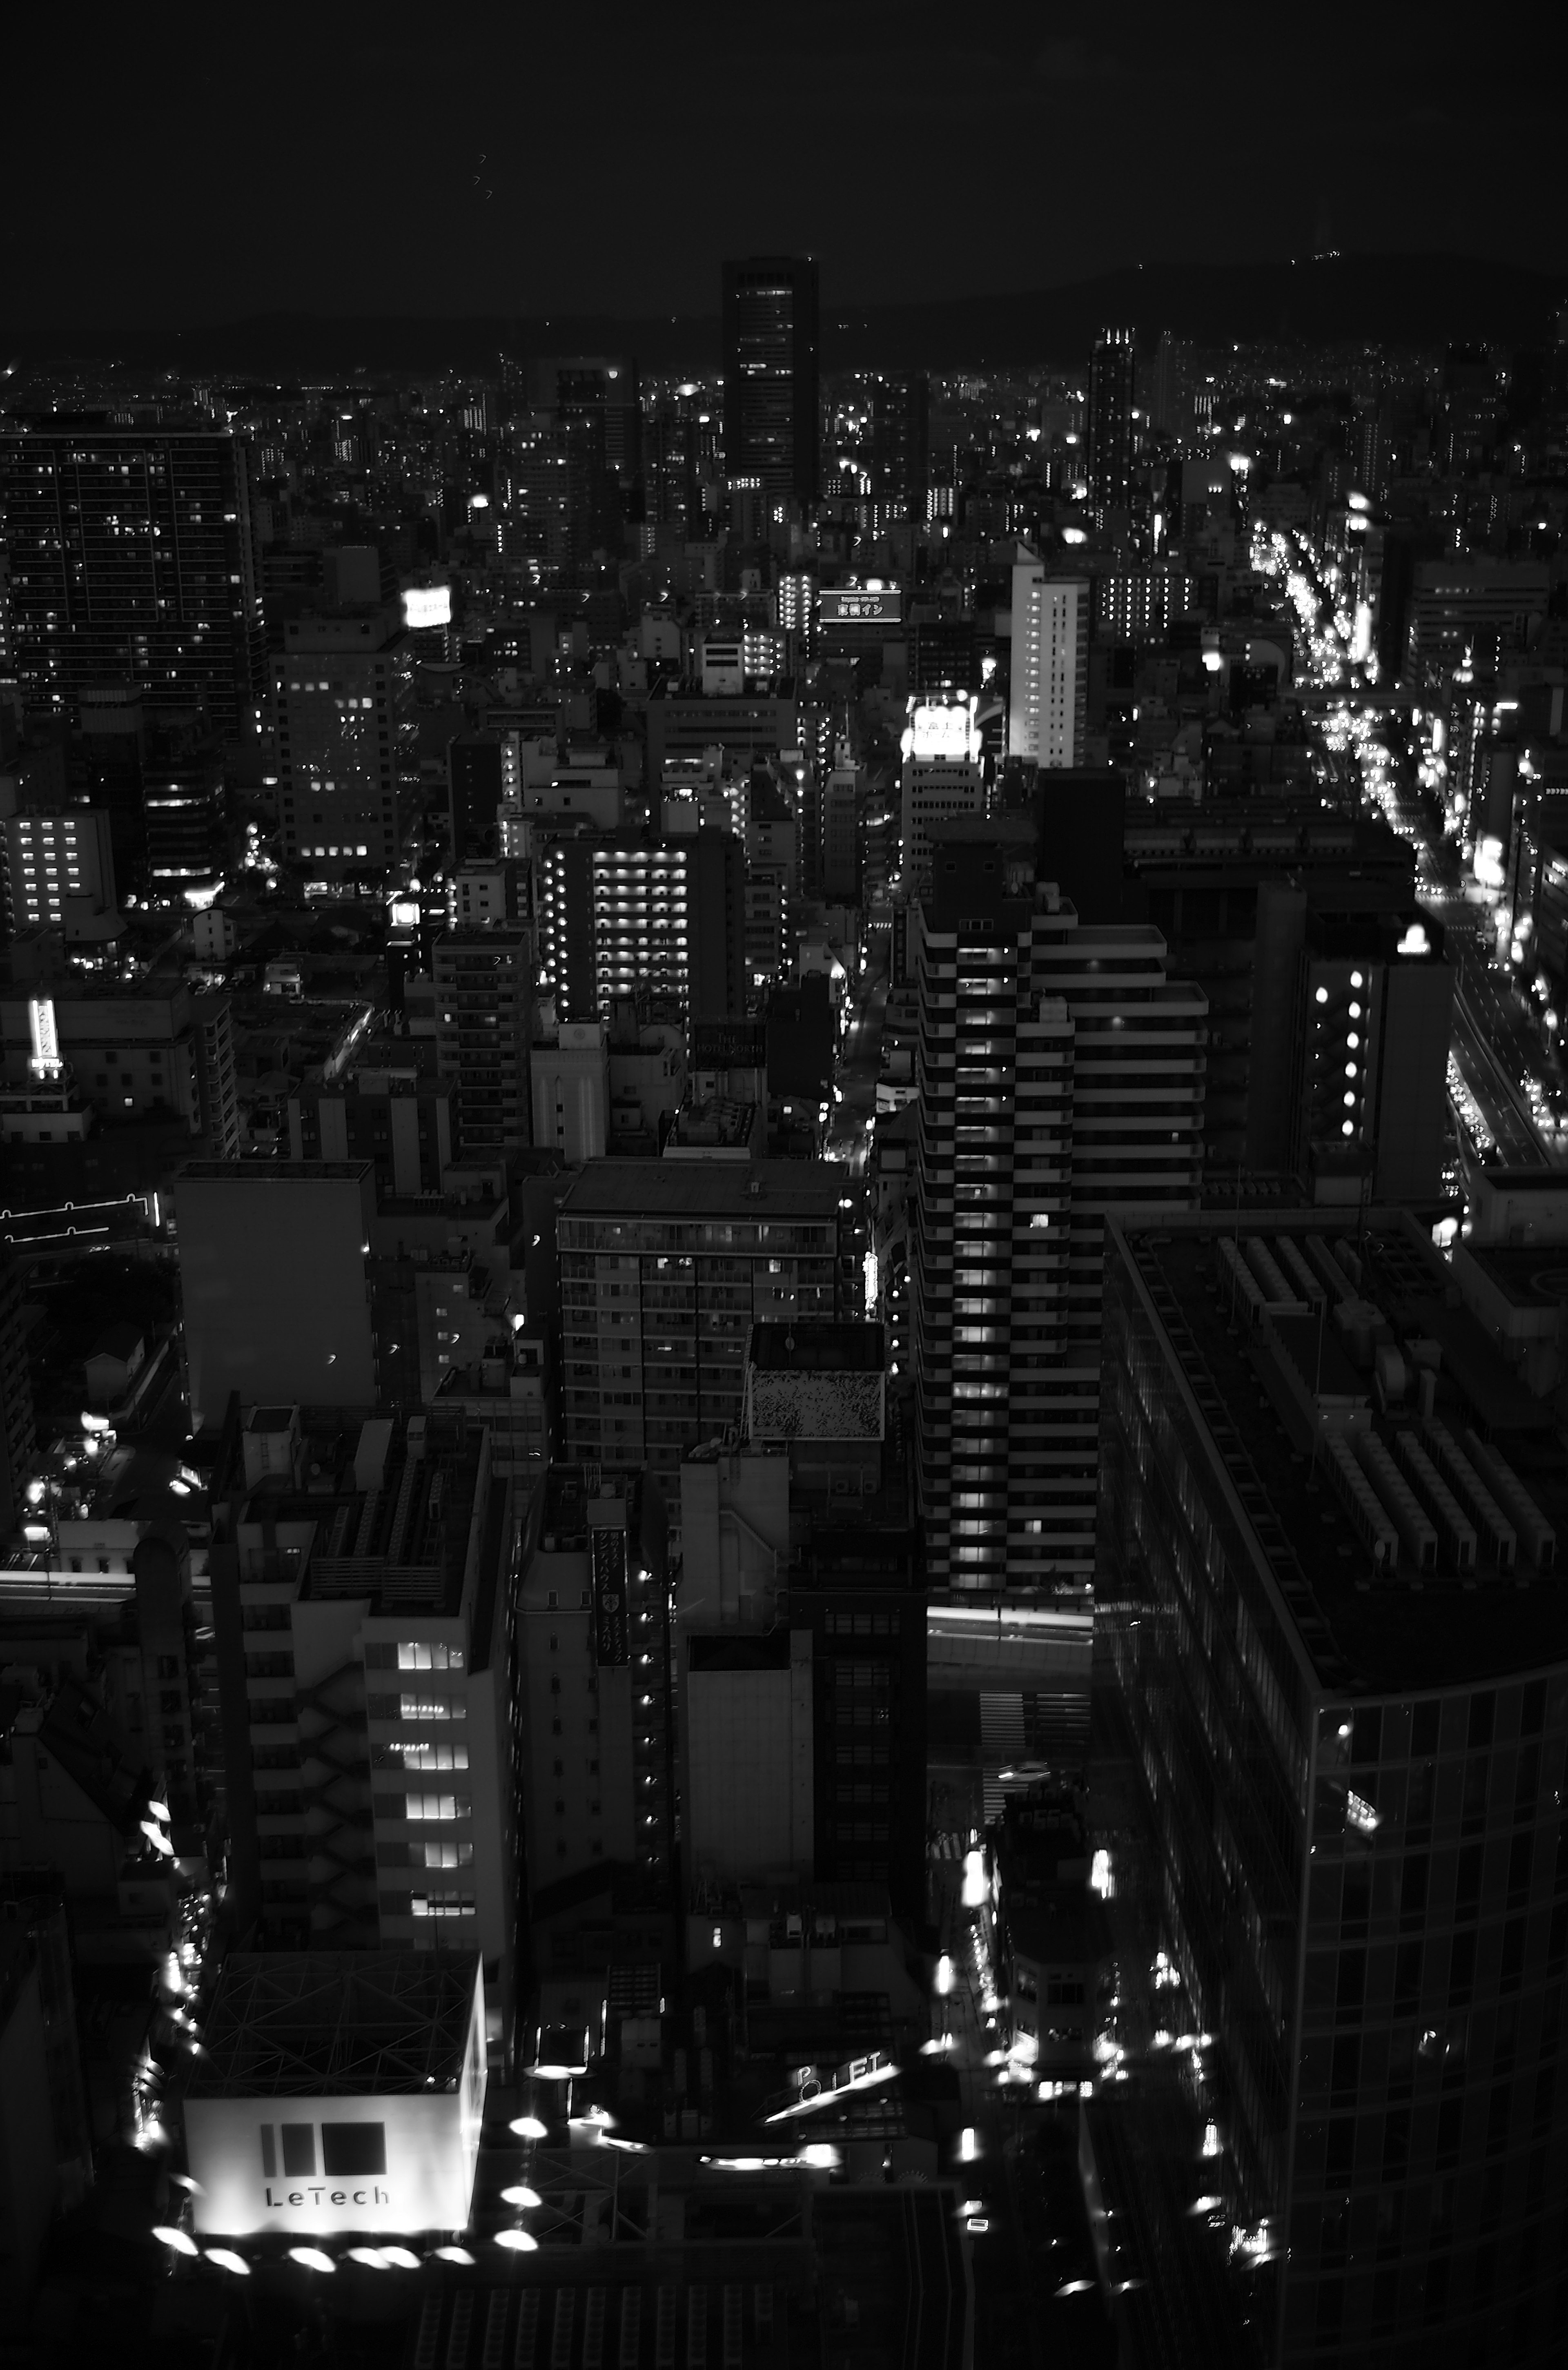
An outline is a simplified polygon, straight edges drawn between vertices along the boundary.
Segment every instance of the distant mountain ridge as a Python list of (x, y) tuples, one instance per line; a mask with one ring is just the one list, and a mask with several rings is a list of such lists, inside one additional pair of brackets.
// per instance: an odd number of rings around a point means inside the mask
[[(1401, 347), (1440, 347), (1447, 342), (1551, 343), (1558, 308), (1568, 305), (1568, 272), (1552, 274), (1467, 255), (1333, 255), (1252, 264), (1159, 263), (1124, 268), (1057, 288), (875, 305), (824, 305), (822, 367), (961, 370), (1081, 363), (1102, 323), (1131, 326), (1148, 341), (1167, 328), (1203, 344), (1275, 342), (1288, 348), (1374, 342)], [(316, 373), (494, 370), (499, 354), (628, 352), (648, 371), (714, 370), (721, 360), (719, 316), (357, 316), (276, 312), (232, 320), (110, 331), (79, 326), (0, 328), (0, 352), (25, 366), (46, 360), (119, 360), (133, 366), (251, 373), (268, 379)]]

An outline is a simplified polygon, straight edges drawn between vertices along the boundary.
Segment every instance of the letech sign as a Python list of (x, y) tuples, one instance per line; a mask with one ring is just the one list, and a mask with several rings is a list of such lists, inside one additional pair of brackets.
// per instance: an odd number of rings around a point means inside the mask
[(198, 2233), (234, 2236), (269, 2232), (315, 2236), (349, 2232), (390, 2234), (462, 2228), (468, 2217), (478, 2140), (478, 2114), (465, 2110), (463, 2089), (456, 2088), (433, 2092), (286, 2099), (187, 2097), (184, 2109), (190, 2170), (200, 2186), (193, 2198), (193, 2218)]

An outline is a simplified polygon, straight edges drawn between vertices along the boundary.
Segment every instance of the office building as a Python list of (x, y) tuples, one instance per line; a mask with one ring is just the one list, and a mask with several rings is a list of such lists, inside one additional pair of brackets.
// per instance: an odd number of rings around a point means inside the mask
[(284, 1402), (246, 1408), (238, 1444), (244, 1466), (226, 1507), (218, 1508), (210, 1561), (228, 1771), (232, 1880), (246, 1925), (259, 1916), (271, 1947), (349, 1950), (463, 1949), (483, 1955), (493, 2043), (507, 2045), (513, 2011), (518, 1886), (511, 1667), (513, 1573), (511, 1486), (492, 1470), (489, 1435), (455, 1411), (362, 1421)]
[(373, 1168), (378, 1207), (392, 1200), (441, 1195), (445, 1172), (455, 1162), (458, 1140), (457, 1087), (427, 1074), (432, 1047), (412, 1039), (371, 1040), (348, 1071), (329, 1081), (321, 1070), (309, 1072), (288, 1099), (289, 1158), (294, 1162), (369, 1162)]
[(733, 761), (770, 757), (801, 745), (802, 718), (792, 678), (762, 683), (740, 694), (706, 693), (698, 681), (661, 681), (651, 692), (646, 708), (648, 778), (663, 782), (670, 760), (703, 760), (713, 748), (721, 748)]
[[(42, 995), (0, 995), (0, 1052), (6, 1088), (41, 1083), (45, 1072), (70, 1087), (76, 1106), (111, 1122), (167, 1118), (202, 1140), (213, 1158), (236, 1158), (239, 1150), (237, 1095), (231, 1011), (227, 996), (172, 984), (166, 973), (130, 992), (77, 976), (52, 980)], [(63, 1107), (50, 1133), (32, 1139), (61, 1142), (67, 1124), (81, 1132)]]
[[(1568, 1709), (1568, 1619), (1550, 1569), (1568, 1509), (1560, 1446), (1527, 1433), (1447, 1304), (1450, 1272), (1413, 1219), (1373, 1210), (1332, 1241), (1318, 1212), (1252, 1214), (1108, 1226), (1100, 1544), (1107, 1708), (1120, 1711), (1121, 1766), (1137, 1809), (1100, 1842), (1113, 1914), (1131, 1921), (1118, 1965), (1137, 1973), (1096, 2041), (1110, 2065), (1136, 2031), (1164, 2030), (1189, 2062), (1190, 2148), (1236, 2303), (1269, 2363), (1493, 2357), (1544, 2365), (1561, 2352), (1560, 2234), (1568, 2177), (1558, 2117), (1568, 1908), (1561, 1894), (1561, 1793)], [(1185, 2200), (1155, 2203), (1135, 2118), (1096, 2162), (1110, 2214), (1151, 2212), (1156, 2256)], [(1433, 1318), (1449, 1323), (1440, 1365), (1428, 1348)]]
[(44, 927), (57, 930), (72, 945), (96, 941), (101, 925), (119, 926), (110, 816), (104, 810), (70, 806), (44, 811), (15, 811), (0, 817), (0, 851), (6, 930), (10, 937)]
[(644, 1903), (667, 1906), (674, 1862), (675, 1812), (665, 1509), (658, 1489), (646, 1474), (596, 1474), (565, 1463), (552, 1466), (528, 1511), (522, 1548), (517, 1630), (528, 1870), (534, 1894), (581, 1877), (600, 1862), (622, 1870)]
[(729, 477), (757, 480), (769, 508), (794, 502), (805, 507), (815, 501), (819, 489), (818, 267), (813, 259), (760, 256), (724, 263), (722, 284), (724, 463)]
[(558, 1213), (563, 1345), (562, 1411), (566, 1454), (571, 1460), (623, 1471), (648, 1468), (676, 1503), (680, 1457), (698, 1442), (719, 1436), (741, 1419), (746, 1334), (755, 1318), (789, 1318), (802, 1324), (829, 1320), (844, 1312), (848, 1292), (839, 1255), (839, 1189), (833, 1171), (787, 1160), (594, 1161), (572, 1180)]
[(447, 745), (449, 858), (454, 869), (482, 856), (499, 852), (499, 819), (502, 806), (516, 800), (522, 786), (516, 736), (489, 730), (457, 732)]
[[(1204, 801), (1201, 824), (1171, 813), (1121, 824), (1122, 858), (1107, 846), (1096, 873), (1113, 882), (1124, 901), (1114, 910), (1149, 920), (1166, 938), (1171, 967), (1205, 988), (1210, 1010), (1205, 1110), (1205, 1164), (1216, 1185), (1228, 1171), (1297, 1176), (1312, 1197), (1366, 1193), (1384, 1203), (1438, 1192), (1452, 981), (1442, 926), (1416, 907), (1412, 847), (1383, 823), (1323, 811), (1316, 799), (1255, 798)], [(1052, 810), (1047, 846), (1066, 840), (1071, 819)], [(1342, 1023), (1330, 1080), (1325, 1030), (1333, 1012)], [(1062, 856), (1060, 878), (1078, 878), (1081, 850)]]
[(531, 1094), (529, 1062), (533, 1001), (533, 932), (527, 924), (497, 923), (474, 928), (449, 928), (437, 938), (432, 954), (439, 1076), (455, 1090), (460, 1158), (465, 1165), (500, 1161), (506, 1152), (528, 1143)]
[(143, 832), (146, 886), (154, 899), (190, 903), (214, 894), (223, 883), (227, 856), (227, 820), (222, 749), (199, 715), (158, 717), (149, 718), (142, 761)]
[(1020, 558), (1012, 569), (1012, 650), (1008, 754), (1043, 769), (1081, 767), (1085, 761), (1091, 586), (1088, 577), (1056, 573), (1028, 557)]
[(1506, 660), (1520, 658), (1539, 641), (1546, 619), (1550, 587), (1545, 563), (1478, 559), (1414, 559), (1401, 676), (1415, 693), (1446, 687), (1445, 678), (1468, 664), (1478, 676), (1493, 675)]
[(10, 557), (8, 607), (14, 666), (27, 709), (71, 716), (86, 686), (123, 677), (140, 689), (148, 708), (201, 709), (220, 741), (251, 739), (258, 730), (266, 685), (261, 609), (252, 549), (250, 461), (245, 442), (229, 432), (209, 430), (132, 429), (41, 420), (10, 422), (0, 433), (0, 504)]
[(367, 1269), (375, 1200), (374, 1172), (369, 1162), (188, 1162), (174, 1184), (189, 1397), (194, 1430), (221, 1428), (234, 1393), (245, 1406), (272, 1402), (370, 1409), (378, 1397)]
[(686, 1015), (707, 1018), (741, 1018), (745, 1009), (744, 846), (729, 832), (701, 829), (654, 842), (622, 834), (550, 840), (538, 853), (536, 897), (539, 971), (564, 1019), (608, 1018), (615, 998), (648, 992), (671, 998)]
[(1034, 1593), (1084, 1585), (1093, 1574), (1102, 1235), (1108, 1211), (1195, 1207), (1201, 1179), (1205, 1003), (1201, 990), (1168, 979), (1163, 939), (1147, 925), (1085, 924), (1053, 883), (1036, 880), (1032, 827), (1022, 820), (1016, 834), (951, 826), (937, 844), (921, 947), (918, 1079), (920, 1130), (912, 1231), (921, 1509), (931, 1590)]
[(282, 844), (284, 859), (328, 879), (384, 871), (397, 860), (400, 733), (411, 694), (412, 653), (396, 611), (371, 610), (294, 620), (285, 625), (284, 650), (275, 662)]
[(1131, 328), (1102, 328), (1096, 336), (1090, 364), (1087, 427), (1088, 477), (1091, 502), (1100, 510), (1126, 507), (1131, 500), (1136, 443), (1136, 340)]

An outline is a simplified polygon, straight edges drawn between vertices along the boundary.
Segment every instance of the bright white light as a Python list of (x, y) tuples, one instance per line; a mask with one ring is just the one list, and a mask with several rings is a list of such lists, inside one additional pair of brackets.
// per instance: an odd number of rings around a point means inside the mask
[(981, 2148), (978, 2133), (974, 2127), (965, 2127), (961, 2131), (958, 2146), (958, 2160), (962, 2163), (969, 2163), (977, 2160), (981, 2153)]
[(404, 624), (410, 630), (421, 630), (450, 625), (452, 614), (451, 586), (442, 586), (410, 587), (405, 590), (402, 596)]
[(532, 2115), (525, 2115), (512, 2121), (508, 2128), (515, 2134), (527, 2139), (542, 2140), (548, 2136), (548, 2126), (536, 2117)]
[(472, 2267), (477, 2259), (466, 2249), (457, 2245), (443, 2245), (432, 2249), (435, 2258), (467, 2267)]
[(936, 1971), (935, 1986), (938, 1995), (944, 1997), (950, 1996), (953, 1990), (955, 1978), (952, 1958), (944, 1952), (939, 1959)]
[(530, 2232), (518, 2228), (497, 2231), (494, 2235), (494, 2243), (502, 2248), (514, 2252), (537, 2251), (539, 2242)]
[(346, 2250), (348, 2259), (365, 2267), (379, 2271), (387, 2269), (387, 2257), (382, 2249), (367, 2246), (354, 2246)]
[(1091, 1889), (1103, 1898), (1111, 1898), (1113, 1892), (1113, 1881), (1109, 1851), (1100, 1847), (1092, 1856), (1090, 1881)]
[(538, 2192), (528, 2184), (515, 2184), (502, 2190), (501, 2193), (503, 2202), (517, 2207), (531, 2209), (539, 2207), (543, 2202)]
[(289, 2258), (303, 2267), (318, 2272), (329, 2273), (335, 2272), (336, 2266), (333, 2258), (321, 2249), (306, 2245), (289, 2248), (286, 2251)]
[(840, 2151), (829, 2143), (811, 2143), (799, 2151), (798, 2160), (801, 2164), (813, 2169), (836, 2169), (842, 2162)]
[(981, 1907), (987, 1899), (988, 1890), (986, 1877), (983, 1854), (976, 1848), (966, 1853), (963, 1867), (962, 1904), (965, 1909)]
[(226, 2248), (217, 2247), (206, 2249), (204, 2260), (239, 2276), (250, 2276), (251, 2267), (248, 2261), (235, 2250)]
[(1419, 921), (1413, 921), (1408, 926), (1398, 944), (1396, 951), (1401, 955), (1423, 955), (1431, 951), (1429, 939), (1424, 925)]
[(192, 2257), (197, 2256), (200, 2251), (193, 2238), (184, 2230), (172, 2226), (160, 2225), (154, 2226), (152, 2235), (173, 2250)]
[(420, 2269), (421, 2258), (412, 2249), (401, 2245), (390, 2245), (381, 2250), (386, 2263), (393, 2268), (408, 2270)]

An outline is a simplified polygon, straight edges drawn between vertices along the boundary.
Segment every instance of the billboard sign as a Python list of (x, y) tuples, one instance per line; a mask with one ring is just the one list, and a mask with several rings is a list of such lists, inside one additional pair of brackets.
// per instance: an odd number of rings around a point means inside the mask
[(450, 585), (408, 586), (402, 593), (403, 622), (409, 630), (415, 631), (449, 626), (452, 619), (452, 597)]
[(213, 2093), (187, 2095), (183, 2108), (194, 2226), (200, 2235), (240, 2237), (270, 2232), (305, 2240), (333, 2233), (411, 2233), (465, 2228), (469, 2217), (486, 2087), (485, 2019), (482, 1979), (476, 1982), (460, 2077), (451, 2089), (306, 2095)]
[(917, 759), (937, 758), (961, 762), (976, 760), (981, 754), (982, 737), (976, 719), (978, 702), (974, 696), (951, 701), (921, 701), (911, 699), (908, 706), (908, 720), (904, 737), (904, 754)]
[(822, 589), (819, 595), (819, 618), (823, 628), (838, 626), (896, 626), (902, 623), (902, 591), (897, 586), (857, 588), (840, 587)]
[(590, 1536), (595, 1662), (599, 1667), (620, 1665), (629, 1662), (629, 1634), (627, 1597), (628, 1562), (626, 1532), (619, 1528), (605, 1527), (593, 1529)]

